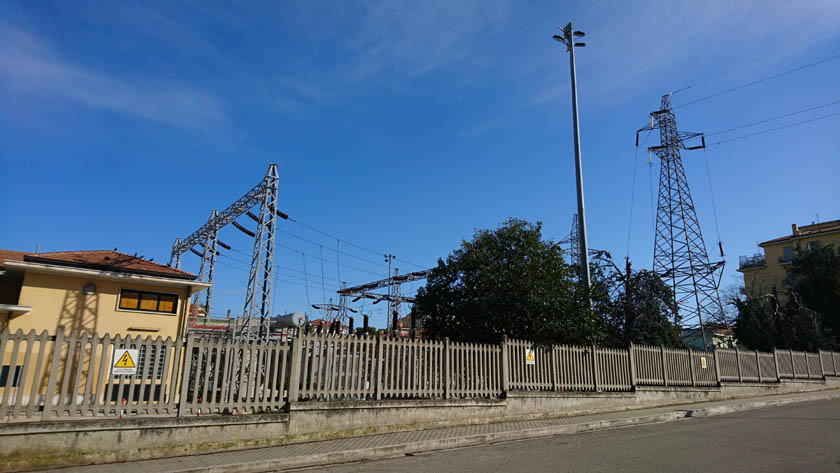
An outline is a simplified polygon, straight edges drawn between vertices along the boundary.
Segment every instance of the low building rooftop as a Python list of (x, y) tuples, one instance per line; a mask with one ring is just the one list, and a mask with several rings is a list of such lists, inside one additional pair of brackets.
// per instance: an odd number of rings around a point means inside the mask
[(4, 266), (4, 261), (19, 261), (90, 269), (114, 271), (134, 274), (192, 280), (196, 278), (194, 274), (152, 261), (152, 260), (111, 250), (70, 251), (35, 253), (10, 250), (0, 250), (0, 267)]
[(792, 233), (789, 235), (773, 239), (760, 243), (759, 246), (763, 247), (766, 245), (770, 245), (803, 238), (810, 238), (822, 234), (840, 232), (840, 220), (834, 220), (830, 221), (801, 226), (801, 227), (796, 224), (791, 224)]

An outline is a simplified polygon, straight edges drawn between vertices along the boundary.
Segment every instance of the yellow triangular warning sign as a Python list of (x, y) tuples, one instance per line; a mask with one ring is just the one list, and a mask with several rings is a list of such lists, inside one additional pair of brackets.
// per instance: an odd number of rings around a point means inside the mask
[(113, 367), (118, 368), (135, 368), (136, 366), (130, 355), (128, 351), (126, 351)]
[(533, 351), (528, 351), (527, 356), (527, 360), (530, 361), (534, 361), (534, 355)]

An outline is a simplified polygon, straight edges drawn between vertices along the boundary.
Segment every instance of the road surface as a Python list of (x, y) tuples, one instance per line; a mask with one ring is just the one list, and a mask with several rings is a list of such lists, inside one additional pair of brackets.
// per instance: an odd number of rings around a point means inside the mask
[(317, 469), (328, 473), (362, 472), (404, 473), (417, 472), (500, 472), (523, 473), (554, 472), (711, 472), (840, 472), (840, 399), (800, 403), (787, 406), (746, 411), (734, 414), (615, 429), (582, 434), (561, 436), (434, 452), (378, 461), (342, 465)]

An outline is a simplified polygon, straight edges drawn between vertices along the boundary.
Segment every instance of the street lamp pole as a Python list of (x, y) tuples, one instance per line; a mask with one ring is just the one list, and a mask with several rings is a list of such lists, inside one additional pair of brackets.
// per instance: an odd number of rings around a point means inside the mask
[(585, 43), (575, 42), (575, 38), (585, 36), (583, 32), (574, 30), (573, 23), (569, 22), (565, 27), (561, 28), (562, 35), (553, 35), (554, 39), (566, 45), (570, 60), (573, 122), (574, 134), (575, 166), (577, 190), (578, 221), (579, 239), (579, 262), (580, 280), (588, 298), (591, 285), (591, 280), (588, 253), (588, 248), (584, 206), (583, 185), (579, 128), (575, 60), (574, 54), (576, 46), (584, 47)]

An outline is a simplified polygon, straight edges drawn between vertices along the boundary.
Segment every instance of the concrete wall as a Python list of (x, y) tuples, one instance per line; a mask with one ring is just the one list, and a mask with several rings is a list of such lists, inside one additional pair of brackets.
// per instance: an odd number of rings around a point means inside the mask
[(239, 449), (360, 435), (448, 426), (558, 417), (705, 401), (840, 388), (840, 379), (830, 379), (826, 381), (786, 381), (780, 384), (752, 384), (728, 383), (719, 388), (641, 388), (631, 393), (566, 393), (544, 392), (510, 393), (506, 399), (471, 400), (407, 400), (292, 403), (289, 414), (228, 416), (187, 417), (176, 419), (106, 419), (0, 425), (0, 471), (14, 471), (52, 466), (99, 463)]

